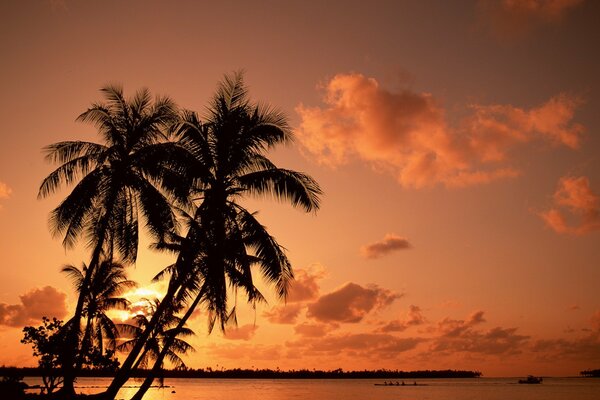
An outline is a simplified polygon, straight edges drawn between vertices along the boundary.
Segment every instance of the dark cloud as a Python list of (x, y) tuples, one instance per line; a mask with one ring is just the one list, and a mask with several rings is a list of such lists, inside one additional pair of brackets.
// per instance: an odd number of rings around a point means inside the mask
[(61, 319), (67, 315), (66, 294), (50, 286), (45, 287), (32, 290), (20, 296), (21, 304), (16, 304), (12, 305), (4, 303), (0, 303), (0, 325), (20, 327), (30, 324), (34, 324), (39, 322), (44, 315), (50, 318), (55, 317)]
[(387, 234), (381, 241), (375, 242), (362, 247), (361, 249), (361, 253), (365, 258), (372, 259), (376, 259), (395, 251), (412, 248), (412, 246), (408, 240), (402, 237), (392, 234)]
[(422, 315), (422, 311), (419, 306), (411, 305), (407, 314), (406, 318), (401, 320), (394, 320), (387, 323), (377, 330), (380, 332), (401, 332), (412, 326), (416, 326), (424, 324), (426, 321), (425, 317)]
[(521, 353), (530, 336), (517, 334), (517, 328), (508, 328), (496, 327), (489, 330), (478, 329), (475, 327), (485, 322), (483, 310), (472, 313), (466, 320), (457, 320), (446, 318), (438, 323), (437, 330), (438, 335), (433, 340), (429, 350), (434, 352), (447, 353), (455, 353), (460, 352), (486, 354), (488, 355)]
[(291, 348), (301, 349), (304, 354), (311, 355), (320, 355), (333, 356), (342, 354), (347, 356), (351, 356), (365, 358), (394, 358), (399, 354), (413, 349), (420, 343), (427, 339), (417, 338), (400, 338), (392, 335), (380, 333), (359, 333), (355, 334), (347, 333), (332, 335), (316, 339), (303, 338), (302, 340), (286, 342), (286, 345)]
[(332, 292), (322, 296), (313, 303), (309, 304), (307, 315), (308, 316), (322, 322), (339, 322), (356, 323), (361, 321), (366, 314), (373, 310), (377, 310), (390, 304), (402, 296), (389, 290), (381, 288), (375, 285), (366, 288), (354, 283), (348, 283), (340, 288)]

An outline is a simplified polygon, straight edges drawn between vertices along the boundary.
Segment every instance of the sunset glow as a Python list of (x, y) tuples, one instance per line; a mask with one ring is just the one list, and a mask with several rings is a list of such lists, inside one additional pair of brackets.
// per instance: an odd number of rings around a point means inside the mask
[[(251, 98), (286, 113), (296, 140), (267, 152), (276, 166), (309, 174), (324, 189), (319, 210), (306, 213), (277, 198), (249, 196), (239, 200), (286, 250), (296, 276), (285, 301), (276, 299), (274, 286), (257, 279), (255, 283), (267, 301), (248, 305), (240, 290), (236, 305), (237, 321), (209, 334), (206, 305), (201, 302), (187, 324), (196, 334), (187, 339), (197, 350), (184, 358), (192, 368), (371, 369), (461, 369), (482, 371), (485, 376), (576, 375), (584, 369), (600, 368), (600, 49), (599, 0), (532, 1), (485, 0), (453, 1), (198, 2), (194, 1), (43, 1), (2, 1), (0, 138), (0, 366), (36, 366), (30, 347), (20, 343), (23, 326), (40, 324), (41, 316), (69, 319), (78, 300), (71, 281), (59, 271), (65, 264), (80, 265), (91, 260), (85, 234), (74, 248), (64, 249), (60, 235), (51, 235), (49, 214), (74, 187), (37, 200), (40, 182), (57, 166), (45, 161), (42, 147), (64, 140), (102, 141), (94, 125), (75, 121), (76, 117), (103, 98), (98, 89), (109, 83), (122, 84), (127, 98), (145, 86), (154, 95), (170, 96), (178, 107), (204, 113), (222, 75), (242, 70)], [(121, 295), (130, 302), (129, 310), (111, 310), (115, 322), (130, 322), (134, 315), (151, 315), (146, 300), (163, 299), (168, 280), (153, 282), (154, 276), (177, 259), (173, 254), (152, 250), (153, 239), (143, 232), (135, 265), (126, 265), (127, 276), (140, 286)]]

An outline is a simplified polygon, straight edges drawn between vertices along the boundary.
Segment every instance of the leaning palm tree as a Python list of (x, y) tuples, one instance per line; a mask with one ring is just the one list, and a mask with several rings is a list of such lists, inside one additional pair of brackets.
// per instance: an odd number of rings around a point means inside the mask
[[(178, 259), (172, 269), (173, 276), (179, 281), (180, 289), (174, 297), (175, 301), (192, 301), (178, 327), (183, 326), (198, 304), (203, 304), (209, 315), (209, 331), (217, 324), (223, 331), (227, 322), (236, 321), (235, 306), (230, 306), (229, 297), (240, 289), (244, 291), (249, 302), (254, 304), (265, 299), (253, 283), (253, 267), (257, 265), (263, 278), (274, 285), (277, 296), (285, 299), (293, 275), (291, 265), (283, 249), (258, 221), (255, 215), (239, 204), (239, 200), (248, 195), (267, 195), (288, 201), (307, 212), (316, 211), (319, 207), (320, 187), (312, 178), (302, 173), (277, 167), (264, 154), (278, 144), (291, 142), (292, 135), (285, 116), (274, 109), (251, 103), (241, 73), (225, 77), (212, 101), (204, 123), (194, 112), (185, 112), (176, 132), (180, 141), (197, 159), (188, 169), (194, 180), (193, 191), (197, 201), (186, 240), (181, 242), (180, 254), (186, 254), (185, 259)], [(133, 399), (140, 399), (149, 386), (158, 367), (159, 358), (152, 371)]]
[[(176, 218), (164, 190), (175, 194), (177, 170), (173, 162), (182, 159), (179, 147), (168, 141), (164, 131), (176, 119), (176, 105), (167, 97), (158, 97), (153, 101), (147, 89), (139, 90), (132, 99), (125, 99), (122, 88), (108, 85), (101, 90), (107, 102), (94, 104), (76, 119), (95, 125), (104, 142), (66, 141), (53, 144), (45, 148), (47, 160), (61, 165), (44, 179), (40, 187), (38, 197), (44, 198), (55, 192), (64, 185), (74, 185), (73, 190), (50, 215), (50, 224), (53, 235), (63, 237), (64, 248), (72, 248), (81, 237), (85, 237), (91, 250), (91, 258), (83, 284), (86, 288), (102, 257), (111, 261), (116, 253), (125, 262), (134, 262), (137, 255), (138, 235), (138, 220), (143, 217), (150, 232), (157, 238), (176, 227)], [(79, 346), (80, 326), (85, 296), (83, 290), (79, 296), (68, 335), (63, 368), (64, 380), (63, 391), (69, 396), (74, 395), (73, 382), (75, 377), (74, 362)]]
[[(103, 260), (93, 272), (85, 265), (80, 269), (72, 265), (67, 265), (61, 270), (70, 277), (75, 287), (76, 291), (84, 296), (82, 315), (86, 319), (82, 343), (82, 351), (79, 355), (79, 367), (85, 360), (86, 350), (96, 349), (101, 356), (107, 350), (113, 353), (116, 349), (116, 342), (119, 335), (117, 327), (107, 314), (109, 310), (117, 309), (124, 310), (128, 308), (130, 302), (120, 295), (137, 286), (135, 282), (127, 279), (124, 266), (119, 263)], [(84, 286), (87, 273), (91, 273), (88, 285)]]

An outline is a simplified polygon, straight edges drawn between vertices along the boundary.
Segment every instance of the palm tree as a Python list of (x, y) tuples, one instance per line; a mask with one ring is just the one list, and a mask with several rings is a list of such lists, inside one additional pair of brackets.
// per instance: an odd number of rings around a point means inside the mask
[[(117, 86), (107, 86), (101, 89), (107, 103), (95, 103), (76, 120), (94, 124), (103, 139), (103, 144), (80, 141), (66, 141), (53, 144), (45, 147), (46, 159), (61, 165), (44, 179), (40, 187), (38, 197), (44, 198), (57, 191), (61, 186), (74, 184), (73, 190), (50, 215), (50, 222), (53, 235), (63, 237), (64, 248), (72, 248), (83, 235), (87, 240), (87, 244), (91, 249), (91, 259), (82, 286), (88, 286), (101, 257), (111, 261), (116, 252), (124, 262), (135, 262), (137, 254), (139, 217), (144, 218), (149, 231), (158, 238), (176, 228), (177, 223), (168, 198), (162, 188), (174, 194), (177, 169), (173, 162), (181, 159), (179, 146), (167, 141), (164, 131), (177, 118), (176, 105), (167, 97), (157, 97), (153, 102), (148, 90), (142, 88), (130, 101), (124, 98), (122, 88)], [(69, 396), (73, 396), (74, 366), (75, 355), (79, 348), (80, 321), (82, 316), (85, 294), (82, 290), (78, 299), (65, 350), (65, 362), (63, 366), (64, 382), (63, 391)]]
[[(174, 334), (174, 329), (182, 319), (172, 314), (166, 315), (163, 319), (162, 323), (156, 325), (151, 335), (144, 343), (144, 350), (136, 362), (133, 369), (143, 368), (147, 368), (150, 362), (157, 359), (164, 347), (164, 344), (170, 336)], [(146, 299), (148, 315), (142, 313), (135, 315), (132, 319), (134, 324), (122, 324), (116, 325), (123, 336), (129, 338), (117, 346), (117, 351), (129, 352), (142, 336), (142, 332), (150, 326), (150, 321), (147, 315), (151, 316), (155, 313), (160, 301), (156, 299), (152, 301)], [(174, 337), (173, 344), (166, 351), (167, 355), (166, 357), (175, 368), (186, 368), (185, 362), (180, 356), (194, 350), (193, 347), (183, 340), (182, 337), (188, 337), (194, 335), (193, 330), (183, 327)]]
[[(97, 351), (99, 355), (105, 354), (105, 349), (113, 353), (116, 349), (116, 342), (119, 335), (117, 328), (111, 318), (107, 315), (107, 311), (114, 309), (127, 309), (129, 305), (129, 300), (119, 296), (136, 286), (136, 283), (126, 278), (125, 267), (119, 263), (103, 260), (94, 271), (90, 271), (84, 263), (82, 270), (72, 265), (64, 266), (62, 270), (72, 279), (77, 292), (84, 296), (82, 315), (86, 320), (82, 344), (82, 351), (79, 357), (79, 367), (85, 360), (85, 356), (93, 350)], [(92, 272), (88, 286), (84, 286), (86, 279), (86, 274)]]
[[(255, 213), (251, 213), (239, 204), (240, 199), (249, 195), (268, 195), (291, 202), (294, 206), (310, 212), (318, 210), (321, 191), (318, 184), (306, 174), (276, 167), (265, 155), (266, 151), (278, 144), (290, 142), (293, 137), (284, 115), (271, 108), (250, 103), (241, 72), (224, 78), (213, 99), (205, 122), (201, 122), (194, 112), (185, 112), (176, 132), (181, 143), (195, 156), (197, 161), (190, 165), (189, 172), (194, 179), (193, 193), (198, 199), (186, 240), (179, 242), (181, 256), (171, 270), (181, 287), (174, 301), (193, 300), (180, 323), (181, 328), (201, 302), (209, 312), (209, 332), (216, 323), (223, 331), (228, 321), (236, 322), (235, 307), (229, 307), (229, 294), (236, 294), (238, 289), (244, 290), (248, 301), (253, 304), (264, 299), (253, 283), (252, 267), (257, 265), (263, 278), (274, 285), (277, 296), (285, 299), (290, 282), (293, 278), (292, 267), (283, 249), (258, 221)], [(153, 370), (133, 399), (140, 400), (152, 381), (153, 375), (158, 369), (156, 362)], [(169, 341), (162, 349), (168, 349)]]

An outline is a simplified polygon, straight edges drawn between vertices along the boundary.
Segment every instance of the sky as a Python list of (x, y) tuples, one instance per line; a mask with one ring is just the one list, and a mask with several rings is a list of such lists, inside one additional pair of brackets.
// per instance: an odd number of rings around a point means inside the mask
[[(269, 301), (252, 309), (239, 297), (238, 326), (209, 335), (202, 311), (190, 321), (196, 352), (184, 359), (193, 368), (370, 369), (465, 369), (482, 371), (485, 376), (551, 375), (569, 376), (600, 365), (600, 105), (599, 2), (587, 0), (377, 1), (222, 1), (0, 1), (0, 261), (0, 365), (34, 366), (30, 348), (19, 343), (24, 325), (38, 325), (42, 315), (68, 318), (76, 300), (70, 282), (60, 271), (62, 265), (89, 262), (89, 251), (83, 244), (67, 252), (48, 230), (48, 214), (67, 195), (67, 189), (41, 201), (36, 198), (39, 184), (54, 167), (44, 161), (42, 147), (61, 140), (100, 140), (93, 127), (74, 120), (101, 96), (98, 90), (107, 83), (121, 83), (129, 96), (142, 87), (174, 99), (180, 107), (202, 112), (223, 75), (243, 68), (252, 99), (273, 105), (287, 114), (297, 140), (269, 154), (279, 166), (310, 173), (325, 190), (320, 211), (310, 215), (270, 199), (248, 199), (244, 202), (288, 251), (296, 276), (287, 304), (277, 300), (268, 286), (261, 286)], [(146, 292), (162, 290), (149, 280), (172, 259), (147, 249), (152, 240), (142, 237), (138, 262), (127, 270)]]

